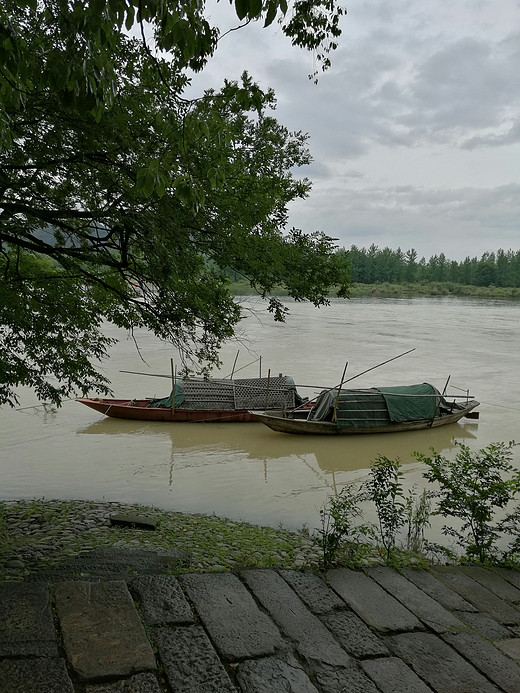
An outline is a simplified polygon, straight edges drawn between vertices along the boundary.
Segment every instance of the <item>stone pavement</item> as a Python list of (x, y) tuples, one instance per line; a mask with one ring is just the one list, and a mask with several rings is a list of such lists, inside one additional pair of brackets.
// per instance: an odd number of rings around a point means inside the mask
[(319, 693), (484, 693), (491, 692), (520, 693), (520, 572), (476, 567), (441, 567), (418, 571), (373, 567), (360, 572), (337, 567), (322, 574), (272, 569), (245, 569), (237, 573), (190, 573), (177, 578), (148, 564), (140, 571), (76, 570), (0, 586), (0, 693), (194, 693)]

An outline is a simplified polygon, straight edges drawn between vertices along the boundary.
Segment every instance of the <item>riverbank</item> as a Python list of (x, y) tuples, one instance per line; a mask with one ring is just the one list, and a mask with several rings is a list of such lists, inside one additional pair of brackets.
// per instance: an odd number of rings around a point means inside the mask
[(25, 579), (34, 572), (51, 568), (65, 561), (80, 558), (97, 549), (113, 547), (127, 549), (145, 549), (175, 553), (182, 559), (175, 563), (175, 572), (225, 571), (246, 567), (318, 568), (322, 551), (317, 541), (303, 532), (295, 532), (233, 521), (214, 516), (168, 512), (153, 507), (113, 502), (42, 500), (0, 500), (0, 581), (17, 581)]
[[(382, 298), (455, 297), (519, 301), (520, 297), (520, 288), (513, 287), (479, 286), (460, 284), (452, 282), (441, 282), (407, 283), (397, 284), (386, 282), (381, 282), (368, 284), (353, 282), (350, 287), (350, 298), (371, 296)], [(230, 291), (236, 296), (252, 296), (258, 294), (245, 280), (240, 282), (231, 282)], [(280, 287), (272, 289), (271, 295), (280, 297), (287, 296), (286, 291)]]
[(119, 565), (119, 573), (100, 574), (101, 563), (86, 557), (83, 570), (40, 574), (23, 581), (0, 585), (0, 687), (3, 693), (99, 693), (195, 691), (226, 693), (278, 693), (282, 690), (311, 693), (343, 693), (347, 690), (368, 693), (477, 691), (481, 693), (517, 693), (520, 689), (520, 584), (518, 571), (476, 566), (441, 566), (427, 570), (399, 570), (378, 566), (355, 571), (340, 567), (323, 572), (247, 568), (230, 573), (198, 572), (174, 576), (146, 562), (130, 572), (124, 567), (131, 550), (110, 549), (110, 559)]

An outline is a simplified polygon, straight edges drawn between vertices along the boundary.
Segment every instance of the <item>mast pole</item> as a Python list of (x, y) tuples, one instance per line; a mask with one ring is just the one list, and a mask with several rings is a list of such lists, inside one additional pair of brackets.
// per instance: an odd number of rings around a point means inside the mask
[(345, 380), (345, 376), (348, 365), (348, 360), (345, 365), (341, 380), (341, 382), (338, 388), (338, 392), (335, 401), (332, 419), (333, 422), (336, 422), (337, 418), (337, 409), (339, 401), (341, 390), (341, 386)]
[(171, 369), (172, 389), (172, 413), (174, 416), (175, 410), (175, 392), (176, 374), (176, 370), (174, 366), (174, 361), (172, 357), (170, 360)]

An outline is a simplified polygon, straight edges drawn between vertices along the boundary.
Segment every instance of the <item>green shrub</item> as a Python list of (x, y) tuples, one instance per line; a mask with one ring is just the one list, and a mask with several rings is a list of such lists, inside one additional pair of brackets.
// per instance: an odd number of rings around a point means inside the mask
[[(326, 567), (338, 561), (340, 557), (350, 565), (360, 564), (367, 555), (377, 556), (388, 565), (401, 565), (410, 560), (410, 553), (416, 554), (424, 549), (424, 530), (429, 523), (430, 495), (426, 490), (417, 498), (416, 490), (410, 490), (406, 496), (403, 489), (400, 459), (393, 460), (380, 455), (372, 464), (368, 480), (357, 487), (353, 484), (346, 485), (338, 495), (330, 499), (328, 506), (321, 510), (323, 563)], [(360, 504), (369, 502), (374, 503), (378, 524), (358, 522), (362, 515)], [(406, 535), (406, 542), (398, 544), (398, 538)]]
[(321, 531), (322, 561), (325, 568), (333, 564), (337, 559), (341, 549), (350, 553), (350, 549), (357, 552), (357, 545), (363, 544), (366, 527), (359, 524), (358, 520), (361, 516), (360, 504), (367, 496), (361, 488), (356, 488), (354, 484), (347, 484), (338, 495), (329, 498), (327, 505), (320, 510), (321, 522)]
[(520, 488), (520, 470), (514, 468), (511, 463), (514, 441), (507, 443), (494, 443), (472, 454), (469, 447), (455, 441), (459, 449), (454, 460), (449, 460), (433, 450), (431, 458), (418, 452), (413, 454), (428, 467), (423, 476), (430, 482), (437, 483), (440, 489), (434, 493), (438, 499), (438, 506), (434, 513), (445, 518), (457, 518), (461, 523), (460, 529), (447, 524), (441, 529), (445, 535), (453, 537), (458, 545), (464, 550), (466, 559), (476, 559), (482, 563), (498, 561), (497, 543), (503, 535), (517, 533), (518, 524), (517, 519), (518, 511), (508, 514), (501, 520), (495, 520), (497, 510), (506, 508), (514, 499)]

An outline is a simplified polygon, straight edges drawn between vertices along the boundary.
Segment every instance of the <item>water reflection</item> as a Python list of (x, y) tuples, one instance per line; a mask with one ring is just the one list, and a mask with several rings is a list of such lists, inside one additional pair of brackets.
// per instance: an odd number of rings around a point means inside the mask
[(327, 474), (368, 468), (372, 460), (381, 455), (392, 458), (398, 457), (404, 465), (415, 460), (411, 455), (415, 451), (427, 454), (431, 447), (444, 454), (455, 446), (454, 441), (465, 442), (476, 437), (478, 423), (459, 423), (430, 430), (372, 435), (327, 437), (319, 436), (302, 436), (276, 433), (259, 424), (190, 424), (178, 423), (170, 425), (159, 422), (147, 423), (106, 418), (78, 431), (79, 434), (107, 436), (142, 436), (159, 437), (171, 448), (171, 462), (179, 467), (212, 465), (216, 463), (216, 457), (224, 459), (226, 454), (235, 454), (250, 460), (263, 460), (267, 470), (269, 460), (297, 457), (304, 461), (311, 457), (316, 461), (320, 469)]

